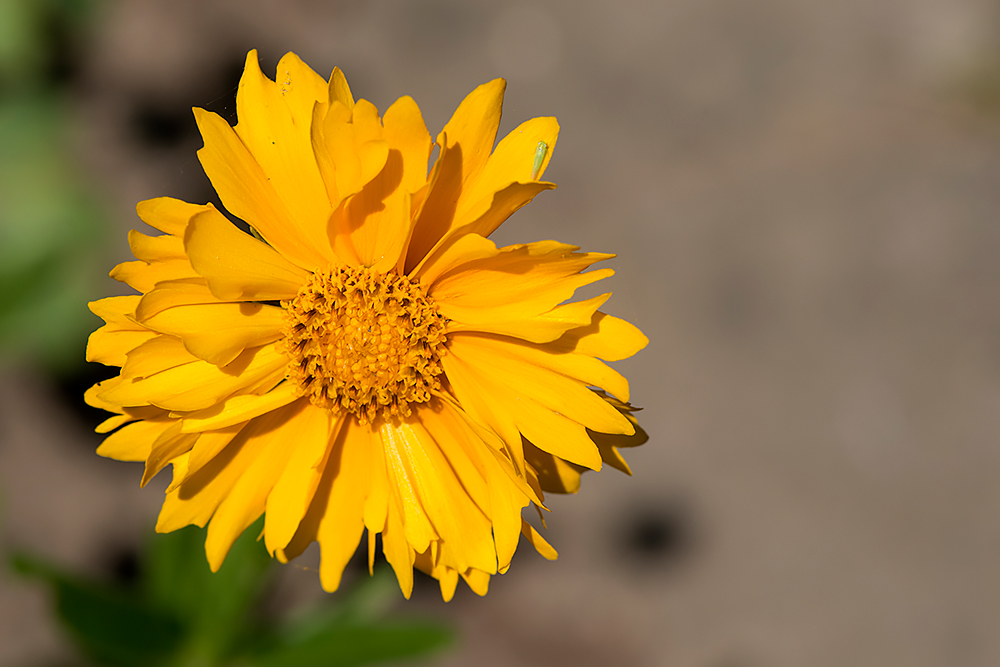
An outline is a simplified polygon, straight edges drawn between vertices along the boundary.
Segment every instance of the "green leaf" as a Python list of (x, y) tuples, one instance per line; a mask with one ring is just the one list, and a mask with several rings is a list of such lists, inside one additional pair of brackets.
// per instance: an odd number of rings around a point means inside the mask
[(302, 642), (282, 646), (259, 656), (247, 658), (249, 663), (258, 667), (353, 667), (381, 662), (416, 658), (446, 647), (452, 642), (453, 632), (445, 625), (429, 621), (410, 621), (406, 622), (388, 622), (376, 624), (340, 624), (330, 627)]
[(286, 643), (298, 643), (311, 639), (313, 635), (319, 634), (338, 624), (372, 624), (385, 617), (401, 597), (399, 587), (395, 575), (388, 566), (376, 568), (371, 577), (359, 577), (348, 586), (341, 589), (329, 604), (320, 609), (312, 610), (306, 614), (292, 619), (283, 632)]
[(99, 249), (106, 233), (92, 190), (65, 149), (69, 114), (60, 98), (46, 93), (0, 99), (0, 290), (0, 349), (8, 350), (11, 357), (22, 359), (27, 357), (56, 369), (82, 357), (85, 336), (100, 323), (87, 309), (84, 302), (98, 295), (94, 291), (95, 279), (101, 274)]
[(205, 531), (192, 526), (167, 534), (155, 536), (148, 549), (145, 585), (150, 601), (184, 619), (189, 633), (190, 652), (216, 660), (230, 655), (257, 633), (251, 615), (267, 581), (271, 560), (263, 546), (253, 539), (260, 531), (259, 521), (237, 540), (218, 573), (211, 573), (204, 552)]
[(15, 555), (11, 562), (14, 570), (25, 576), (40, 579), (48, 584), (54, 593), (56, 610), (60, 621), (83, 651), (102, 664), (124, 667), (139, 665), (157, 666), (165, 663), (181, 644), (184, 629), (175, 617), (147, 605), (137, 598), (115, 588), (82, 581), (36, 558), (24, 555)]

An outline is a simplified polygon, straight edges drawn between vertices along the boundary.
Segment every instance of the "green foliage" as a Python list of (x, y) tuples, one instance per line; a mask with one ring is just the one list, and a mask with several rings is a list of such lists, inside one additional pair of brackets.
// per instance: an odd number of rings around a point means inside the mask
[(211, 573), (203, 553), (204, 532), (193, 527), (155, 537), (146, 558), (147, 572), (142, 584), (146, 595), (158, 608), (168, 611), (183, 621), (186, 637), (184, 652), (186, 656), (199, 658), (192, 664), (223, 664), (226, 657), (238, 654), (242, 645), (258, 636), (255, 620), (251, 615), (268, 579), (270, 557), (253, 538), (261, 529), (251, 527), (234, 545), (224, 564), (217, 573)]
[(351, 590), (344, 592), (336, 605), (297, 619), (278, 632), (278, 643), (270, 646), (262, 645), (251, 663), (256, 667), (282, 667), (288, 665), (299, 667), (351, 667), (418, 657), (443, 648), (453, 641), (453, 633), (446, 625), (427, 621), (388, 621), (382, 620), (400, 593), (394, 575), (387, 569), (380, 569), (369, 579), (363, 580)]
[(95, 294), (94, 279), (100, 275), (98, 250), (105, 238), (100, 212), (90, 186), (69, 150), (70, 108), (53, 60), (58, 49), (52, 42), (54, 34), (73, 35), (86, 17), (91, 3), (84, 0), (1, 0), (0, 5), (0, 349), (19, 360), (26, 357), (58, 370), (81, 358), (84, 338), (100, 322), (86, 309), (85, 302)]
[(276, 627), (258, 617), (260, 599), (269, 581), (270, 557), (253, 538), (260, 526), (252, 527), (237, 541), (218, 574), (210, 572), (203, 554), (204, 533), (193, 527), (155, 538), (142, 561), (140, 586), (128, 589), (81, 579), (39, 559), (24, 555), (14, 556), (11, 566), (19, 574), (45, 582), (51, 588), (59, 621), (86, 657), (98, 664), (119, 667), (139, 665), (154, 667), (213, 667), (229, 665), (252, 667), (352, 667), (413, 658), (445, 647), (453, 640), (450, 628), (436, 622), (387, 620), (382, 618), (398, 592), (389, 573), (382, 572), (342, 595), (336, 605), (299, 616)]
[(272, 652), (257, 656), (250, 663), (258, 667), (354, 667), (392, 660), (408, 659), (423, 655), (448, 644), (452, 638), (451, 632), (441, 625), (428, 622), (411, 621), (379, 624), (349, 624), (332, 626), (302, 642), (283, 646)]
[(163, 657), (176, 650), (182, 641), (182, 627), (175, 617), (113, 588), (81, 580), (37, 559), (21, 555), (13, 558), (13, 568), (21, 574), (42, 579), (50, 585), (55, 597), (55, 606), (59, 619), (83, 652), (101, 664), (126, 667), (142, 664), (152, 666), (164, 664)]
[(84, 305), (93, 294), (93, 279), (100, 275), (98, 247), (105, 238), (97, 208), (65, 150), (65, 114), (58, 101), (46, 94), (0, 100), (0, 346), (58, 367), (82, 357), (85, 335), (100, 323)]

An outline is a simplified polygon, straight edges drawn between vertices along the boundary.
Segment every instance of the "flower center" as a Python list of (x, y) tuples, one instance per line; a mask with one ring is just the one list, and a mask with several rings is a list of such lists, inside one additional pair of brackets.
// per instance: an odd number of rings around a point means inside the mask
[(344, 410), (357, 416), (361, 424), (372, 422), (380, 415), (384, 418), (410, 416), (409, 404), (428, 401), (432, 391), (440, 389), (440, 356), (446, 353), (445, 319), (417, 282), (393, 273), (380, 274), (362, 266), (315, 273), (294, 298), (281, 304), (286, 310), (284, 334), (285, 353), (291, 358), (287, 376), (313, 404), (334, 413)]

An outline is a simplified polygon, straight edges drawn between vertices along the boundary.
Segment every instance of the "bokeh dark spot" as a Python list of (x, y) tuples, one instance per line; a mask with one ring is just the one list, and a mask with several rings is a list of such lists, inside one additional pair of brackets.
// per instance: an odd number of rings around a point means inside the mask
[(90, 387), (99, 382), (109, 379), (117, 374), (118, 369), (106, 366), (102, 364), (85, 362), (59, 372), (52, 378), (59, 397), (63, 403), (81, 422), (87, 429), (91, 431), (111, 415), (106, 411), (92, 407), (85, 402), (84, 394)]
[(660, 506), (644, 507), (630, 513), (630, 517), (625, 523), (621, 542), (627, 557), (650, 566), (667, 566), (676, 564), (685, 559), (692, 546), (691, 516), (684, 506), (678, 503)]
[(177, 91), (170, 97), (143, 98), (136, 101), (131, 114), (131, 123), (135, 137), (145, 148), (158, 149), (177, 147), (198, 138), (197, 126), (192, 111), (193, 106), (216, 112), (233, 125), (236, 121), (236, 96), (243, 65), (242, 61), (232, 60), (221, 65), (202, 72), (195, 72), (183, 91)]
[(120, 548), (110, 553), (107, 562), (107, 567), (114, 582), (124, 588), (132, 588), (138, 584), (141, 574), (140, 562), (138, 554), (134, 548)]
[(54, 8), (45, 14), (42, 21), (42, 35), (47, 47), (45, 50), (46, 60), (44, 67), (44, 78), (52, 87), (64, 87), (74, 82), (79, 73), (78, 64), (81, 60), (77, 40), (79, 32), (73, 24), (74, 17), (67, 12), (60, 13)]
[(172, 148), (195, 136), (196, 130), (194, 120), (189, 109), (180, 114), (180, 109), (173, 107), (164, 107), (153, 102), (143, 102), (135, 108), (132, 123), (138, 140), (145, 146), (151, 148)]
[[(195, 81), (196, 90), (200, 91), (202, 95), (187, 107), (190, 114), (190, 106), (197, 106), (216, 113), (225, 118), (232, 124), (236, 124), (236, 100), (238, 89), (238, 83), (242, 75), (245, 63), (242, 59), (232, 59), (212, 71), (204, 79)], [(217, 91), (217, 94), (205, 94), (209, 91)], [(265, 68), (273, 77), (273, 67), (269, 71)]]

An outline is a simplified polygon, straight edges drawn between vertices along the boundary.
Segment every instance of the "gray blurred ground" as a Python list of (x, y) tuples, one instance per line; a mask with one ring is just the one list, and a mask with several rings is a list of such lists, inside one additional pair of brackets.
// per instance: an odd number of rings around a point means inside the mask
[[(1000, 308), (1000, 124), (977, 82), (994, 75), (1000, 52), (1000, 6), (980, 0), (845, 2), (638, 0), (619, 2), (214, 2), (138, 0), (104, 5), (82, 52), (76, 151), (107, 200), (117, 238), (106, 265), (125, 259), (136, 200), (165, 194), (201, 201), (211, 195), (197, 163), (190, 108), (231, 96), (245, 51), (258, 47), (266, 71), (291, 49), (324, 75), (339, 64), (356, 92), (383, 109), (403, 93), (418, 100), (433, 135), (471, 88), (498, 75), (509, 79), (503, 131), (532, 116), (557, 115), (563, 128), (549, 174), (561, 187), (517, 214), (496, 236), (502, 244), (551, 238), (618, 255), (610, 311), (636, 322), (651, 338), (650, 348), (618, 366), (629, 377), (651, 442), (630, 454), (633, 479), (611, 470), (587, 475), (578, 497), (551, 497), (548, 537), (562, 556), (551, 564), (524, 550), (483, 600), (464, 590), (445, 606), (428, 585), (403, 609), (451, 616), (462, 627), (463, 645), (436, 664), (714, 667), (987, 666), (1000, 664)], [(46, 382), (23, 368), (0, 375), (0, 477), (3, 542), (97, 572), (114, 547), (141, 541), (158, 506), (162, 486), (139, 491), (140, 466), (103, 461), (90, 453), (99, 440), (62, 407)], [(39, 664), (65, 654), (39, 591), (2, 576), (0, 580), (0, 665)], [(315, 571), (286, 567), (279, 599), (322, 599)], [(109, 279), (99, 297), (121, 289)]]

